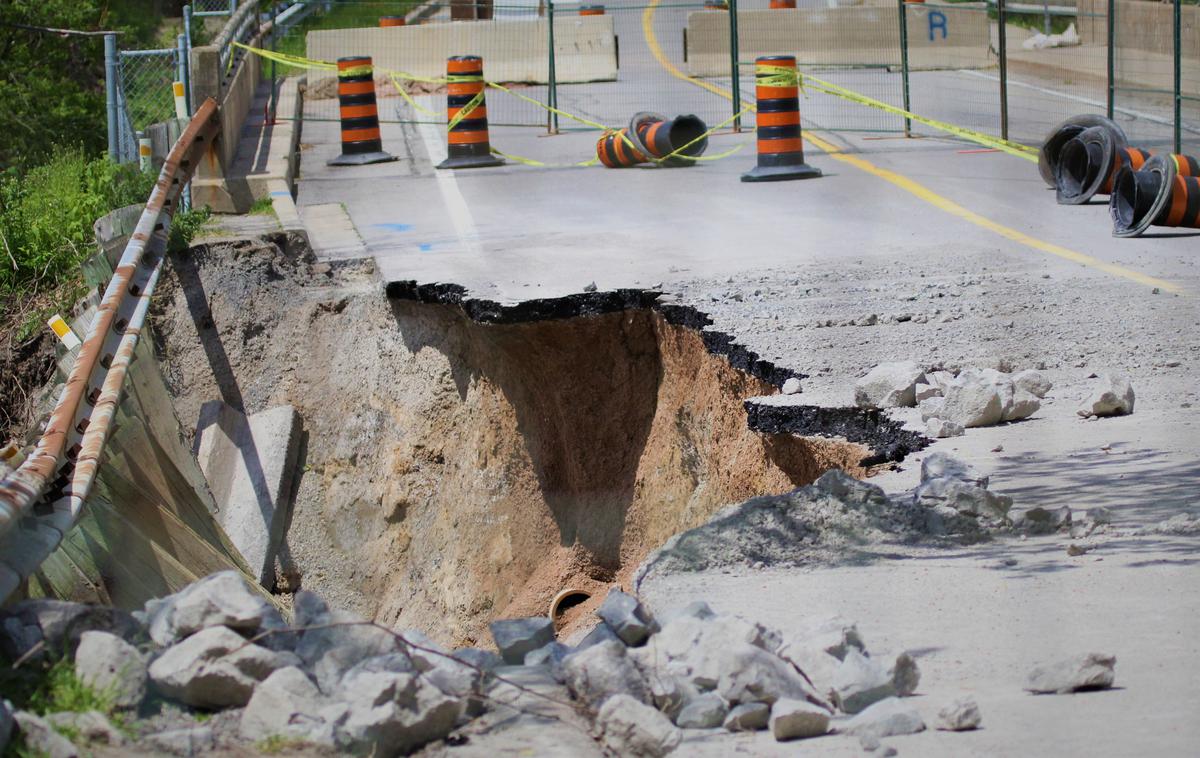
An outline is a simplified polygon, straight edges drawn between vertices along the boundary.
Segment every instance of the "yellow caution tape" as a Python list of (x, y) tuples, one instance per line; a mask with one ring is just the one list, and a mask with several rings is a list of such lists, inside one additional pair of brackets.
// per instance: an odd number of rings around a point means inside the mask
[(258, 55), (266, 59), (291, 67), (316, 70), (336, 70), (338, 66), (334, 62), (310, 59), (278, 52), (252, 47), (235, 41), (231, 43), (236, 47)]
[[(339, 76), (357, 76), (376, 71), (387, 76), (397, 91), (409, 105), (428, 115), (437, 116), (435, 112), (418, 104), (402, 85), (402, 81), (412, 81), (433, 84), (448, 84), (484, 81), (486, 86), (501, 91), (553, 113), (604, 132), (604, 136), (615, 134), (632, 150), (640, 152), (628, 135), (621, 130), (575, 115), (521, 94), (499, 83), (485, 80), (480, 75), (450, 75), (438, 78), (422, 77), (405, 72), (367, 66), (360, 66), (338, 71)], [(234, 42), (235, 46), (286, 66), (310, 70), (338, 70), (335, 63), (261, 49)], [(674, 157), (681, 157), (695, 161), (710, 161), (725, 158), (741, 150), (743, 144), (718, 155), (693, 157), (681, 155), (682, 151), (732, 122), (754, 108), (749, 107), (667, 155), (659, 158), (647, 156), (648, 161), (661, 164)], [(569, 164), (548, 164), (532, 159), (508, 154), (492, 149), (493, 153), (526, 165), (545, 167), (588, 166), (599, 165), (599, 159), (594, 157), (584, 162)], [(451, 130), (484, 102), (484, 91), (481, 91), (447, 122), (447, 131)], [(791, 83), (795, 84), (795, 72), (789, 68)], [(785, 81), (788, 74), (784, 73), (780, 81)], [(781, 83), (770, 86), (788, 86)]]
[(862, 94), (806, 74), (801, 74), (801, 79), (807, 79), (812, 85), (812, 89), (907, 118), (979, 144), (1034, 162), (1038, 161), (1038, 149), (1030, 146), (1014, 142), (963, 127), (925, 117), (874, 99)]
[(576, 163), (556, 164), (548, 164), (544, 162), (504, 152), (492, 147), (490, 152), (506, 159), (519, 163), (535, 167), (556, 168), (581, 167), (589, 167), (599, 164), (599, 159), (594, 157), (590, 160)]
[(438, 116), (438, 113), (423, 106), (417, 103), (402, 85), (399, 80), (398, 76), (389, 72), (388, 76), (394, 86), (403, 99), (412, 107), (418, 111), (434, 117)]

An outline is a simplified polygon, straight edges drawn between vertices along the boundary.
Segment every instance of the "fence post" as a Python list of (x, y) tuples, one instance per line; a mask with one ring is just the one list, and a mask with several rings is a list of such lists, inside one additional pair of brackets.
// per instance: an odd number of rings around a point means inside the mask
[(177, 36), (176, 45), (176, 72), (177, 80), (183, 84), (183, 91), (185, 115), (190, 117), (191, 113), (190, 103), (187, 98), (188, 82), (187, 44), (185, 35), (181, 34)]
[(1001, 138), (1007, 141), (1009, 132), (1008, 123), (1007, 68), (1007, 46), (1006, 23), (1007, 17), (1006, 0), (997, 0), (998, 23), (999, 67), (1000, 116), (1001, 122)]
[[(910, 93), (910, 73), (908, 53), (908, 37), (906, 0), (899, 0), (898, 4), (899, 14), (899, 24), (902, 77), (902, 102), (905, 112), (911, 112)], [(904, 134), (906, 138), (911, 136), (911, 119), (906, 116), (904, 120)]]
[(191, 109), (192, 105), (190, 74), (190, 55), (192, 43), (191, 25), (192, 23), (192, 8), (191, 4), (183, 5), (183, 19), (184, 35), (186, 40), (185, 55), (185, 64), (187, 67), (188, 77), (185, 81), (185, 95)]
[(1115, 97), (1115, 53), (1116, 31), (1116, 0), (1108, 0), (1107, 6), (1106, 23), (1107, 71), (1106, 117), (1112, 119), (1114, 115)]
[(107, 133), (107, 142), (108, 154), (111, 160), (115, 161), (119, 159), (118, 150), (117, 50), (115, 34), (105, 34), (104, 39)]
[(728, 11), (730, 32), (730, 49), (732, 108), (735, 117), (732, 130), (736, 133), (741, 131), (741, 117), (738, 115), (742, 109), (740, 91), (739, 49), (738, 30), (738, 9), (737, 0), (728, 0), (729, 7)]
[[(548, 90), (547, 95), (548, 105), (552, 108), (557, 109), (556, 49), (554, 26), (554, 5), (553, 0), (547, 0), (548, 36)], [(552, 111), (547, 111), (547, 131), (551, 134), (557, 134), (559, 130), (558, 114)]]
[(1174, 104), (1174, 152), (1178, 154), (1182, 153), (1182, 92), (1181, 88), (1182, 68), (1181, 60), (1182, 56), (1182, 39), (1181, 0), (1174, 0), (1173, 17), (1173, 27), (1174, 67), (1173, 74)]

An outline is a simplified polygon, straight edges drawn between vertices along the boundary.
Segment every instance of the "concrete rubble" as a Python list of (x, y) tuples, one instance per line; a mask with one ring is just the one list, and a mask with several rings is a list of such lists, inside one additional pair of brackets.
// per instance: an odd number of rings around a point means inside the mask
[(858, 407), (876, 409), (906, 407), (913, 407), (916, 403), (916, 389), (918, 384), (925, 382), (925, 375), (922, 369), (913, 361), (879, 364), (856, 382), (854, 389), (855, 402)]
[[(191, 756), (220, 747), (277, 741), (337, 752), (401, 756), (436, 742), (452, 754), (456, 745), (575, 745), (573, 755), (599, 754), (597, 744), (617, 755), (662, 756), (684, 749), (692, 735), (765, 732), (775, 741), (809, 740), (839, 733), (869, 744), (926, 729), (916, 694), (922, 677), (915, 655), (871, 656), (857, 625), (843, 618), (816, 619), (798, 628), (779, 631), (740, 617), (717, 613), (700, 600), (658, 619), (638, 597), (614, 587), (594, 616), (597, 626), (609, 631), (592, 644), (570, 646), (555, 639), (548, 618), (507, 619), (492, 624), (497, 647), (513, 656), (550, 636), (550, 641), (524, 653), (522, 664), (506, 664), (503, 658), (480, 648), (445, 649), (417, 630), (386, 630), (331, 608), (311, 591), (297, 594), (293, 621), (252, 640), (273, 613), (245, 614), (246, 599), (223, 577), (231, 607), (205, 593), (215, 582), (210, 576), (168, 600), (150, 603), (155, 613), (142, 614), (152, 625), (166, 606), (183, 598), (209, 598), (168, 614), (169, 644), (157, 645), (145, 627), (136, 646), (107, 632), (88, 631), (80, 639), (77, 664), (82, 678), (100, 687), (127, 666), (140, 686), (121, 691), (123, 708), (146, 704), (145, 679), (148, 675), (150, 694), (184, 708), (219, 712), (211, 723), (151, 730), (127, 740), (102, 713), (59, 713), (45, 719), (19, 711), (12, 719), (26, 744), (54, 756), (80, 755), (80, 749), (56, 730), (64, 729), (87, 744), (120, 745)], [(1114, 658), (1090, 653), (1031, 671), (1026, 689), (1036, 692), (1064, 692), (1111, 686)], [(922, 472), (932, 480), (979, 488), (988, 479), (961, 460), (931, 455)], [(968, 694), (941, 708), (935, 724), (944, 731), (967, 731), (980, 726), (979, 706)], [(215, 618), (228, 619), (241, 630), (209, 622)], [(0, 733), (10, 710), (3, 703)], [(596, 742), (579, 742), (581, 731)]]
[(75, 672), (80, 681), (97, 690), (109, 692), (116, 707), (132, 709), (137, 707), (145, 696), (148, 678), (145, 656), (135, 647), (116, 635), (100, 631), (89, 631), (82, 634), (75, 655)]
[(982, 722), (979, 707), (974, 698), (968, 695), (956, 699), (948, 703), (939, 710), (937, 719), (938, 729), (948, 731), (967, 731), (979, 728)]
[(1086, 690), (1108, 689), (1112, 687), (1115, 679), (1116, 656), (1098, 653), (1090, 653), (1060, 659), (1050, 663), (1037, 666), (1028, 673), (1024, 687), (1027, 691), (1037, 694), (1064, 694)]
[(1135, 392), (1128, 377), (1116, 371), (1097, 377), (1088, 396), (1077, 411), (1078, 415), (1084, 418), (1128, 415), (1134, 412)]

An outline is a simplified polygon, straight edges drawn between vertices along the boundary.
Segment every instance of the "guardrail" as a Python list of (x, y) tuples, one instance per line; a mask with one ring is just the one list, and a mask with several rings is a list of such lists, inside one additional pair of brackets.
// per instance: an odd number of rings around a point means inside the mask
[(109, 283), (57, 403), (38, 444), (21, 466), (0, 481), (0, 603), (8, 597), (57, 547), (77, 521), (90, 492), (121, 396), (128, 370), (164, 260), (171, 221), (189, 177), (221, 129), (216, 101), (208, 99), (201, 105), (169, 153), (144, 210)]

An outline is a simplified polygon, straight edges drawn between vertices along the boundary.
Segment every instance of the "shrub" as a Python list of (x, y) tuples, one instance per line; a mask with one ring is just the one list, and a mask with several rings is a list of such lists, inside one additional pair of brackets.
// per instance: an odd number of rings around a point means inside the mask
[(57, 284), (67, 276), (75, 274), (79, 264), (94, 251), (93, 225), (96, 219), (119, 207), (146, 201), (156, 177), (140, 173), (136, 166), (115, 164), (106, 158), (90, 159), (81, 149), (64, 149), (56, 152), (50, 161), (21, 175), (11, 170), (0, 179), (0, 263), (0, 291), (6, 295), (29, 294)]

